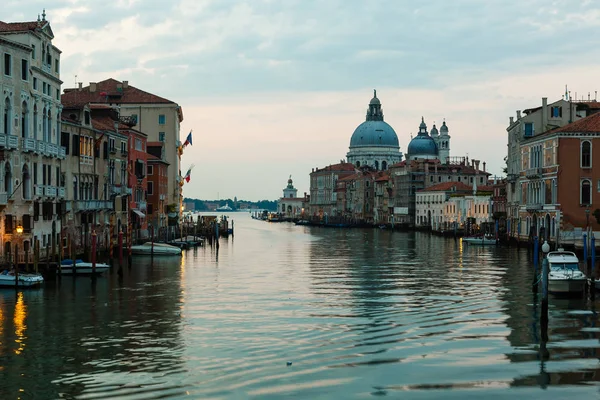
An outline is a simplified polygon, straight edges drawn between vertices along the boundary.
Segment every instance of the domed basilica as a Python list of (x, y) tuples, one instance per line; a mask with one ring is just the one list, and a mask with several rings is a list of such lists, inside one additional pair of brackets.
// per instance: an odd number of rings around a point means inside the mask
[[(402, 156), (397, 135), (393, 128), (384, 121), (381, 103), (374, 90), (374, 96), (370, 102), (365, 121), (356, 128), (351, 138), (347, 161), (358, 167), (367, 165), (377, 170), (386, 170), (389, 165), (402, 161)], [(445, 120), (439, 132), (434, 124), (429, 134), (426, 125), (422, 117), (418, 135), (411, 140), (408, 146), (406, 160), (425, 159), (439, 159), (444, 164), (449, 156), (449, 148), (450, 138)]]

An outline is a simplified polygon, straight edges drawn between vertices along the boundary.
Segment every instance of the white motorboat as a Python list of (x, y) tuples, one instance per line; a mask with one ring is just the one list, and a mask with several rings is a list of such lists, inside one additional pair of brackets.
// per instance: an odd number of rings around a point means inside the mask
[(163, 243), (155, 243), (147, 242), (141, 245), (136, 245), (131, 247), (131, 251), (133, 255), (151, 255), (153, 251), (153, 255), (179, 255), (183, 252), (180, 248)]
[(0, 287), (15, 287), (15, 282), (19, 279), (17, 283), (19, 287), (31, 287), (39, 285), (43, 283), (44, 279), (41, 274), (32, 274), (22, 273), (18, 274), (18, 279), (15, 275), (13, 271), (4, 270), (0, 274)]
[(579, 268), (579, 261), (575, 253), (558, 249), (558, 251), (548, 252), (547, 259), (549, 264), (548, 291), (552, 293), (562, 294), (581, 293), (584, 289), (587, 282), (587, 278)]
[[(63, 275), (89, 275), (93, 273), (92, 262), (85, 262), (80, 259), (75, 259), (75, 267), (73, 267), (73, 259), (66, 259), (61, 262), (61, 268), (60, 273)], [(101, 263), (96, 263), (96, 274), (101, 274), (108, 270), (111, 267), (107, 264)]]
[(498, 241), (494, 238), (489, 236), (479, 236), (477, 237), (463, 237), (462, 240), (463, 243), (467, 243), (473, 245), (496, 245)]

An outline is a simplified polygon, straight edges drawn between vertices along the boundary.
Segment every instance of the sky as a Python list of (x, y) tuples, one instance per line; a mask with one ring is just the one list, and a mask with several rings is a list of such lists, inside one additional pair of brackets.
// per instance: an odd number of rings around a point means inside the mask
[(194, 163), (191, 181), (184, 186), (184, 196), (203, 199), (232, 198), (255, 200), (279, 198), (290, 174), (300, 195), (309, 191), (309, 174), (313, 168), (334, 164), (345, 158), (353, 131), (364, 119), (374, 88), (382, 104), (385, 119), (396, 131), (403, 154), (423, 115), (429, 129), (434, 122), (439, 128), (444, 118), (450, 130), (450, 156), (465, 156), (487, 162), (487, 171), (501, 176), (506, 153), (508, 120), (519, 110), (539, 106), (543, 96), (550, 102), (561, 99), (567, 84), (572, 96), (593, 98), (599, 89), (597, 70), (600, 52), (595, 51), (600, 23), (600, 3), (590, 0), (432, 0), (428, 1), (388, 0), (369, 1), (347, 0), (119, 0), (108, 2), (94, 0), (3, 0), (0, 20), (7, 22), (36, 20), (44, 7), (55, 36), (54, 45), (61, 49), (61, 76), (64, 88), (110, 78), (129, 81), (131, 85), (177, 102), (183, 108), (182, 139), (193, 129), (193, 145), (186, 148), (182, 160), (182, 172)]

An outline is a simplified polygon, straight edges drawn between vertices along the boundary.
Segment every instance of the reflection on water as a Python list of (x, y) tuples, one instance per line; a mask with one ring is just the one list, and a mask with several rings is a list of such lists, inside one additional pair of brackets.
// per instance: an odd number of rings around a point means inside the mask
[(356, 398), (387, 395), (414, 398), (480, 398), (485, 396), (529, 398), (597, 395), (599, 379), (599, 330), (595, 300), (551, 298), (547, 341), (539, 332), (540, 303), (531, 289), (533, 274), (527, 250), (463, 245), (461, 241), (402, 231), (323, 229), (256, 221), (241, 213), (232, 215), (236, 229), (235, 238), (222, 239), (219, 248), (209, 246), (188, 251), (181, 258), (139, 257), (119, 275), (117, 267), (94, 283), (82, 277), (47, 282), (41, 290), (19, 292), (0, 290), (0, 398), (121, 398), (125, 399), (186, 398)]

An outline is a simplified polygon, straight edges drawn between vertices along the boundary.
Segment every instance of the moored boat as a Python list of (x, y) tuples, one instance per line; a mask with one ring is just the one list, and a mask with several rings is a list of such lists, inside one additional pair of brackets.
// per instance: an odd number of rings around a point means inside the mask
[(43, 283), (44, 279), (41, 274), (33, 274), (21, 273), (16, 276), (13, 271), (4, 270), (0, 274), (0, 287), (15, 287), (15, 284), (20, 287), (31, 287), (39, 285)]
[(133, 255), (150, 255), (152, 254), (157, 255), (180, 255), (183, 251), (178, 247), (173, 246), (163, 243), (156, 243), (146, 242), (145, 244), (132, 246), (131, 249)]
[(581, 293), (584, 289), (587, 282), (587, 278), (579, 268), (579, 261), (575, 253), (558, 249), (560, 250), (548, 253), (547, 258), (549, 266), (548, 285), (548, 291), (552, 293), (561, 294), (568, 294)]
[[(66, 259), (61, 262), (61, 266), (60, 273), (63, 275), (89, 275), (93, 273), (93, 267), (91, 262), (85, 262), (80, 259), (76, 259), (74, 264), (72, 259)], [(107, 264), (103, 263), (96, 263), (95, 270), (95, 274), (101, 274), (108, 270), (111, 267)]]
[(494, 238), (489, 236), (479, 236), (477, 237), (464, 237), (462, 238), (462, 242), (474, 245), (496, 245), (498, 241)]

